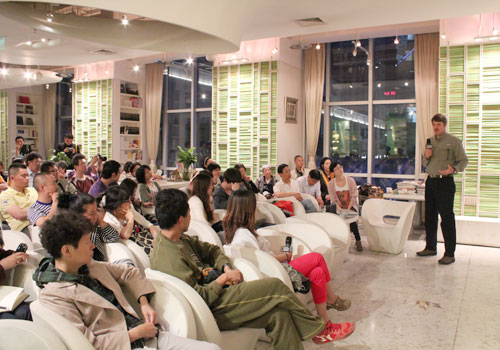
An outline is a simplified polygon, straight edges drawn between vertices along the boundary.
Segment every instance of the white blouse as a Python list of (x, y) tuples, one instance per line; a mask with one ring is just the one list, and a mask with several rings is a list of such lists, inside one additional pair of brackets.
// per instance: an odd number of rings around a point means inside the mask
[(209, 225), (211, 225), (210, 224), (207, 219), (206, 214), (204, 210), (203, 204), (200, 198), (195, 195), (194, 195), (189, 198), (188, 203), (190, 208), (190, 212), (191, 218), (192, 219), (203, 222)]
[(228, 247), (246, 247), (258, 249), (270, 254), (273, 255), (273, 253), (271, 250), (271, 246), (269, 241), (263, 237), (260, 236), (256, 237), (252, 233), (251, 231), (246, 228), (238, 228), (236, 231), (232, 241), (230, 244), (227, 244)]

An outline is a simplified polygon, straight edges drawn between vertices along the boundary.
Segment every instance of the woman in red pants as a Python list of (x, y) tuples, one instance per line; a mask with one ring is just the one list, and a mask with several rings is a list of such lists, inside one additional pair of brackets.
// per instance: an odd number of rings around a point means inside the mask
[(334, 293), (330, 282), (331, 280), (328, 268), (322, 255), (318, 253), (310, 253), (291, 260), (293, 254), (289, 253), (273, 254), (270, 249), (270, 243), (263, 237), (258, 236), (255, 229), (255, 222), (256, 200), (255, 196), (252, 192), (244, 190), (238, 190), (232, 194), (229, 200), (226, 214), (223, 221), (225, 244), (238, 247), (249, 247), (259, 249), (272, 255), (280, 262), (287, 262), (295, 269), (311, 280), (311, 290), (318, 315), (326, 322), (329, 322), (327, 313), (327, 309), (333, 308), (340, 311), (347, 310), (351, 304), (349, 300), (341, 298)]

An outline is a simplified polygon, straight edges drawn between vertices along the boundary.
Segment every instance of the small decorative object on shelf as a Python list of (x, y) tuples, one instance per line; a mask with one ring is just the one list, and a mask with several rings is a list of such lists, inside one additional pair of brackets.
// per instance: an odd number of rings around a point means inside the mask
[(188, 149), (184, 149), (180, 146), (178, 146), (179, 151), (177, 154), (177, 158), (178, 162), (182, 163), (184, 167), (182, 175), (183, 180), (188, 181), (190, 178), (189, 169), (191, 165), (196, 163), (197, 159), (197, 157), (194, 151), (195, 147), (190, 148)]

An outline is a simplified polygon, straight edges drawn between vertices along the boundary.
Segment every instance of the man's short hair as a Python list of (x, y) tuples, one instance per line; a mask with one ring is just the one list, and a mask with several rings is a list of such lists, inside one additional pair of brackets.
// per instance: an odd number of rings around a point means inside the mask
[(64, 137), (66, 139), (74, 139), (74, 136), (71, 134), (65, 134)]
[(24, 163), (20, 163), (16, 162), (16, 163), (13, 162), (10, 166), (8, 170), (8, 174), (9, 178), (12, 176), (16, 176), (18, 173), (20, 169), (27, 169), (26, 165), (22, 164)]
[(41, 186), (43, 186), (47, 184), (47, 181), (51, 178), (53, 178), (51, 174), (47, 173), (38, 173), (34, 175), (33, 186), (36, 190), (38, 192), (42, 191), (41, 190)]
[(53, 217), (45, 222), (40, 233), (40, 238), (42, 245), (50, 255), (57, 259), (61, 257), (61, 250), (62, 246), (70, 244), (77, 249), (79, 242), (83, 235), (91, 232), (93, 228), (91, 222), (82, 215), (68, 210), (62, 210)]
[(303, 157), (300, 155), (296, 155), (294, 158), (294, 163), (297, 159), (298, 158), (300, 157), (301, 158)]
[(54, 166), (55, 168), (56, 164), (56, 163), (52, 161), (47, 161), (43, 162), (40, 168), (40, 172), (43, 173), (50, 173), (50, 168)]
[(22, 158), (16, 158), (12, 160), (11, 164), (21, 164), (26, 165), (25, 160)]
[(59, 169), (60, 168), (67, 170), (68, 166), (68, 164), (64, 161), (60, 161), (56, 163), (56, 165)]
[(36, 159), (40, 159), (42, 158), (40, 154), (35, 152), (33, 152), (29, 153), (26, 157), (26, 162), (31, 162), (35, 160)]
[(223, 176), (223, 180), (227, 181), (225, 182), (228, 183), (241, 183), (243, 180), (241, 174), (239, 170), (235, 168), (229, 168), (224, 172)]
[(106, 162), (105, 162), (102, 169), (101, 177), (105, 179), (110, 179), (113, 174), (118, 174), (120, 167), (120, 163), (114, 160), (110, 160)]
[(155, 212), (157, 220), (161, 229), (169, 229), (176, 225), (179, 218), (187, 216), (189, 208), (188, 199), (187, 195), (182, 191), (175, 189), (166, 189), (157, 193), (155, 199)]
[(16, 142), (18, 139), (22, 139), (24, 141), (25, 140), (23, 136), (17, 136), (15, 139)]
[(246, 168), (244, 164), (242, 163), (236, 163), (234, 166), (234, 168), (240, 170), (238, 169), (244, 168), (242, 169), (246, 170)]
[(78, 166), (79, 162), (82, 158), (84, 160), (87, 158), (82, 154), (75, 154), (72, 158), (72, 163), (73, 167)]
[(220, 165), (217, 163), (214, 162), (210, 163), (207, 167), (207, 169), (210, 173), (215, 170), (220, 169), (221, 169)]
[(284, 169), (289, 166), (287, 165), (289, 164), (284, 163), (279, 165), (277, 170), (278, 172), (278, 174), (282, 174)]
[(312, 169), (309, 173), (310, 178), (314, 180), (319, 180), (321, 179), (321, 175), (319, 171), (316, 169)]
[(431, 122), (442, 122), (445, 127), (447, 124), (447, 119), (445, 115), (438, 113), (432, 117)]

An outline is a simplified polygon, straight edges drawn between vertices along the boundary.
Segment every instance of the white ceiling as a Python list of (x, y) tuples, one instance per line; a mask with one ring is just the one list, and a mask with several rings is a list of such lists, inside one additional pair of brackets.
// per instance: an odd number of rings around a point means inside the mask
[[(0, 74), (0, 90), (7, 89), (30, 86), (50, 84), (58, 82), (63, 79), (57, 76), (56, 77), (56, 72), (44, 70), (27, 70), (23, 68), (10, 68), (7, 75)], [(31, 77), (28, 80), (25, 75), (28, 71)], [(35, 77), (36, 72), (36, 79)]]
[[(401, 0), (397, 2), (393, 0), (365, 0), (351, 1), (329, 0), (253, 0), (249, 1), (217, 0), (209, 2), (198, 0), (185, 1), (131, 0), (65, 0), (68, 4), (93, 7), (133, 14), (163, 21), (174, 25), (181, 34), (192, 28), (188, 36), (170, 34), (163, 49), (158, 51), (174, 52), (187, 55), (234, 51), (238, 48), (241, 41), (263, 38), (304, 35), (309, 41), (315, 41), (315, 34), (338, 31), (349, 31), (353, 29), (393, 25), (395, 32), (399, 24), (434, 20), (496, 11), (500, 10), (500, 1), (484, 0), (467, 1), (463, 0)], [(151, 55), (155, 50), (138, 50), (137, 39), (127, 41), (127, 31), (120, 32), (99, 30), (101, 28), (82, 29), (84, 34), (60, 30), (54, 37), (62, 39), (60, 44), (48, 49), (25, 49), (13, 48), (13, 43), (25, 41), (32, 32), (32, 25), (17, 24), (0, 15), (0, 36), (6, 36), (7, 47), (0, 51), (0, 61), (11, 63), (65, 65), (85, 63), (107, 60), (114, 60)], [(308, 17), (319, 17), (327, 24), (306, 28), (300, 27), (294, 20)], [(98, 47), (117, 52), (115, 56), (100, 56), (88, 53)], [(144, 38), (145, 47), (152, 48), (155, 40), (164, 40), (163, 35), (156, 34)], [(48, 29), (47, 23), (38, 22), (37, 26), (44, 26)], [(132, 25), (126, 30), (133, 30)], [(192, 45), (198, 41), (199, 45)]]

